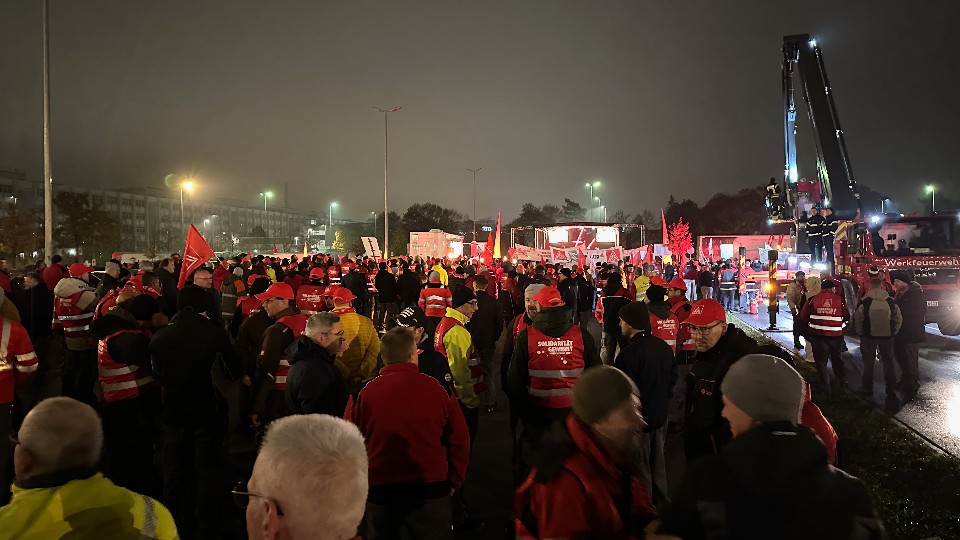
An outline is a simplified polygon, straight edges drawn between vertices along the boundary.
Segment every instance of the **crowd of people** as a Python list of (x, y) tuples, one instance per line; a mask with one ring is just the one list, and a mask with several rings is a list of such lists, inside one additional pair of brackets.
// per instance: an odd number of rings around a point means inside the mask
[[(723, 300), (736, 298), (737, 273), (726, 267), (601, 264), (591, 267), (398, 257), (389, 261), (321, 255), (284, 258), (246, 254), (193, 267), (175, 254), (158, 261), (122, 262), (118, 255), (101, 271), (56, 257), (0, 282), (0, 430), (12, 434), (11, 445), (1, 445), (0, 537), (21, 538), (293, 538), (347, 539), (446, 538), (488, 526), (466, 496), (482, 414), (509, 408), (514, 486), (514, 522), (494, 538), (879, 538), (884, 533), (863, 483), (838, 469), (837, 434), (810, 399), (810, 389), (792, 365), (794, 357), (773, 346), (760, 346), (726, 317), (733, 304), (714, 299), (714, 285)], [(913, 337), (896, 343), (899, 304), (874, 294), (856, 308), (857, 330), (873, 340), (886, 369), (890, 347), (917, 355)], [(679, 486), (668, 486), (665, 444), (667, 433), (682, 438), (687, 469)], [(810, 331), (825, 319), (821, 297), (804, 290)], [(832, 355), (834, 342), (812, 336), (816, 349)], [(593, 315), (603, 328), (599, 343), (589, 330)], [(245, 439), (253, 446), (248, 456), (237, 458)], [(834, 374), (843, 382), (843, 371), (834, 359)], [(230, 510), (230, 498), (246, 512)]]

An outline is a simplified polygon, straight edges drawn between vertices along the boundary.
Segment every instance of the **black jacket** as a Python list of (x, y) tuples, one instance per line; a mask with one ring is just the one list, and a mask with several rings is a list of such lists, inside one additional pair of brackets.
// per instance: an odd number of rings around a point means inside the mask
[(227, 403), (213, 383), (211, 371), (215, 362), (222, 362), (222, 371), (233, 380), (240, 376), (240, 363), (226, 330), (209, 319), (195, 312), (190, 308), (186, 308), (173, 318), (169, 325), (159, 329), (154, 335), (149, 347), (154, 374), (161, 383), (163, 394), (163, 406), (162, 419), (165, 424), (176, 427), (208, 426), (212, 424), (226, 421)]
[(572, 278), (566, 278), (558, 283), (557, 288), (560, 294), (561, 298), (564, 302), (566, 307), (575, 313), (580, 310), (578, 303), (578, 286), (575, 280)]
[[(135, 365), (146, 368), (150, 368), (151, 364), (149, 347), (150, 339), (146, 334), (123, 333), (116, 336), (107, 343), (107, 351), (114, 360), (120, 363)], [(98, 340), (102, 340), (114, 332), (125, 330), (137, 330), (141, 327), (131, 313), (119, 306), (116, 306), (106, 314), (90, 324), (90, 333)]]
[(915, 281), (911, 281), (908, 290), (897, 298), (896, 302), (900, 309), (903, 321), (901, 328), (895, 337), (896, 341), (904, 343), (920, 343), (925, 341), (925, 332), (926, 302), (923, 296), (921, 285)]
[(477, 350), (494, 349), (504, 327), (502, 308), (498, 300), (483, 291), (476, 292), (478, 308), (469, 322), (467, 328), (471, 335), (473, 345)]
[(401, 302), (407, 304), (416, 304), (419, 299), (419, 294), (422, 287), (419, 275), (411, 270), (407, 270), (397, 278), (397, 290)]
[(662, 339), (643, 332), (634, 336), (616, 358), (614, 366), (628, 375), (636, 384), (640, 392), (643, 416), (648, 426), (646, 431), (651, 432), (663, 426), (666, 422), (673, 387), (677, 377), (677, 368), (672, 348)]
[(824, 446), (810, 429), (786, 421), (760, 424), (734, 439), (717, 455), (706, 456), (689, 465), (678, 493), (661, 512), (659, 532), (691, 540), (711, 538), (843, 539), (871, 540), (883, 538), (883, 528), (872, 507), (868, 491), (861, 481), (829, 465)]
[(156, 271), (162, 288), (162, 296), (166, 301), (162, 303), (165, 305), (164, 313), (169, 316), (173, 316), (177, 302), (177, 275), (169, 272), (159, 267)]
[(398, 290), (397, 279), (393, 274), (386, 270), (379, 270), (374, 279), (374, 283), (378, 296), (378, 302), (383, 303), (388, 303), (398, 301)]
[(302, 335), (286, 349), (286, 356), (290, 365), (287, 377), (285, 396), (288, 410), (295, 414), (325, 414), (342, 418), (349, 396), (349, 389), (346, 381), (335, 364), (336, 357), (307, 337)]
[(703, 287), (712, 287), (714, 284), (714, 273), (709, 270), (705, 269), (700, 271), (697, 275), (697, 285)]
[[(447, 392), (451, 396), (455, 396), (455, 389), (453, 383), (453, 379), (447, 359), (433, 348), (433, 340), (431, 334), (425, 333), (422, 338), (421, 342), (417, 345), (418, 349), (418, 367), (421, 374), (427, 375), (435, 379)], [(381, 353), (377, 355), (377, 366), (370, 380), (379, 374), (384, 365)]]
[(733, 324), (728, 324), (727, 331), (710, 350), (696, 353), (693, 366), (685, 378), (687, 382), (685, 408), (685, 435), (689, 437), (712, 437), (714, 446), (718, 448), (730, 440), (731, 436), (729, 424), (721, 415), (723, 406), (720, 388), (723, 379), (732, 364), (751, 351), (757, 346), (756, 342)]
[(20, 313), (21, 323), (27, 331), (36, 347), (39, 340), (48, 336), (52, 333), (51, 324), (53, 313), (54, 296), (42, 280), (29, 290), (13, 288), (7, 300), (13, 301)]
[(341, 278), (341, 285), (351, 291), (357, 297), (352, 303), (352, 307), (362, 314), (366, 313), (366, 309), (368, 300), (368, 290), (365, 275), (355, 270), (352, 270), (345, 273)]
[[(527, 392), (529, 377), (528, 363), (529, 359), (528, 346), (528, 330), (524, 329), (518, 334), (508, 372), (508, 384), (503, 385), (508, 388), (511, 402), (511, 415), (515, 410), (518, 417), (529, 423), (546, 427), (554, 421), (564, 419), (569, 409), (553, 409), (529, 403)], [(551, 337), (557, 338), (563, 336), (573, 325), (570, 310), (565, 307), (542, 309), (533, 320), (533, 326), (539, 331)], [(586, 329), (580, 328), (584, 349), (584, 369), (602, 364), (599, 352), (591, 335)]]
[(619, 312), (622, 307), (634, 301), (629, 296), (628, 291), (622, 287), (619, 280), (610, 280), (603, 289), (604, 295), (602, 299), (603, 313), (603, 332), (617, 336), (621, 336)]
[(108, 292), (119, 287), (120, 285), (119, 281), (108, 274), (103, 274), (103, 275), (95, 291), (96, 296), (98, 301), (102, 299)]

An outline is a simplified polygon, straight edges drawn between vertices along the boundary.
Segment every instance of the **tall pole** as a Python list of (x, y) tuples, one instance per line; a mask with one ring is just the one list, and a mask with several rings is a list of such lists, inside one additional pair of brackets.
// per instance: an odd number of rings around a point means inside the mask
[(180, 193), (181, 225), (181, 232), (183, 232), (185, 226), (184, 211), (184, 189), (181, 185)]
[(484, 167), (479, 167), (481, 168), (473, 169), (467, 168), (467, 170), (473, 173), (473, 243), (477, 242), (477, 233), (476, 228), (477, 224), (476, 213), (476, 177), (478, 172), (484, 170)]
[(49, 39), (49, 0), (44, 0), (43, 11), (42, 31), (43, 37), (43, 156), (44, 178), (44, 259), (49, 262), (53, 254), (53, 198), (52, 175), (50, 151), (50, 114)]
[(389, 222), (388, 199), (388, 114), (392, 112), (397, 112), (401, 110), (402, 106), (395, 106), (389, 109), (385, 109), (378, 107), (372, 107), (376, 110), (384, 114), (384, 209), (384, 246), (383, 251), (384, 257), (389, 257)]

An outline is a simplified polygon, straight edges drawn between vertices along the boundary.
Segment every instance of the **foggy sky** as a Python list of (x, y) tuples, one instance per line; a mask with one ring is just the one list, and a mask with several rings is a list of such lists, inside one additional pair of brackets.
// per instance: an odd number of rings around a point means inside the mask
[[(511, 0), (474, 2), (447, 1), (51, 0), (53, 177), (58, 182), (97, 187), (162, 185), (166, 174), (195, 175), (200, 192), (258, 202), (258, 192), (290, 185), (290, 207), (321, 210), (338, 200), (338, 214), (362, 220), (383, 207), (383, 118), (372, 106), (404, 108), (390, 117), (390, 209), (401, 212), (412, 202), (435, 202), (472, 215), (471, 174), (464, 169), (479, 167), (478, 217), (515, 217), (524, 202), (560, 204), (565, 196), (587, 204), (586, 180), (598, 179), (604, 184), (597, 192), (610, 212), (661, 208), (670, 194), (704, 203), (713, 193), (755, 186), (782, 175), (783, 151), (779, 48), (784, 34), (812, 33), (821, 45), (857, 180), (909, 207), (917, 205), (921, 183), (936, 182), (944, 195), (960, 197), (960, 178), (956, 165), (960, 44), (954, 34), (960, 18), (959, 2), (708, 2)], [(42, 179), (41, 116), (41, 0), (1, 0), (0, 5), (0, 167), (25, 169), (31, 179)], [(801, 123), (801, 175), (815, 177), (806, 118)]]

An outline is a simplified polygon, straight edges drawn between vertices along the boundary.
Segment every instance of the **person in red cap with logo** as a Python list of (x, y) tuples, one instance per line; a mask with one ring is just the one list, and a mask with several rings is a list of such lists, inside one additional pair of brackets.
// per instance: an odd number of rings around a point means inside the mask
[(338, 315), (343, 328), (345, 341), (349, 345), (338, 357), (336, 363), (342, 374), (347, 381), (352, 395), (356, 396), (366, 380), (372, 376), (377, 366), (377, 359), (380, 352), (380, 339), (371, 319), (358, 313), (351, 303), (357, 298), (350, 290), (344, 287), (331, 285), (326, 292), (332, 296), (333, 308), (331, 312)]
[(726, 323), (726, 311), (717, 300), (706, 298), (695, 303), (690, 314), (683, 323), (687, 326), (694, 341), (697, 353), (694, 364), (686, 377), (687, 384), (685, 397), (684, 442), (686, 458), (689, 462), (702, 455), (716, 454), (732, 437), (729, 424), (721, 415), (723, 404), (720, 386), (727, 371), (733, 363), (756, 347), (757, 343), (732, 323)]
[(68, 270), (69, 277), (60, 280), (54, 289), (54, 309), (53, 330), (64, 335), (66, 347), (65, 367), (62, 375), (63, 395), (91, 405), (95, 403), (94, 386), (98, 380), (96, 350), (96, 341), (89, 336), (89, 325), (93, 319), (97, 301), (94, 290), (89, 284), (90, 273), (94, 269), (79, 262), (71, 265)]
[(511, 405), (522, 422), (516, 480), (521, 482), (539, 457), (543, 437), (553, 423), (566, 418), (572, 405), (573, 388), (584, 369), (602, 364), (599, 353), (591, 334), (573, 322), (571, 309), (565, 305), (557, 288), (546, 285), (533, 298), (537, 308), (532, 325), (519, 331), (508, 371)]
[(260, 429), (271, 422), (288, 414), (284, 395), (289, 364), (285, 351), (304, 331), (308, 315), (301, 313), (294, 303), (295, 296), (291, 287), (284, 283), (274, 283), (264, 292), (256, 296), (262, 303), (262, 309), (276, 322), (265, 331), (252, 386), (253, 398), (253, 408), (250, 417), (254, 427)]
[(690, 314), (692, 310), (692, 305), (687, 298), (687, 283), (682, 277), (676, 277), (666, 286), (667, 298), (671, 312), (678, 320), (680, 324), (677, 336), (676, 360), (678, 373), (677, 381), (673, 391), (669, 415), (668, 432), (678, 434), (682, 429), (685, 389), (685, 378), (693, 362), (696, 351), (695, 345), (688, 326), (682, 324)]
[(309, 283), (305, 285), (301, 285), (296, 292), (296, 304), (302, 313), (309, 315), (315, 314), (329, 310), (324, 299), (324, 293), (326, 288), (323, 284), (324, 272), (322, 268), (316, 267), (310, 270), (309, 275)]

